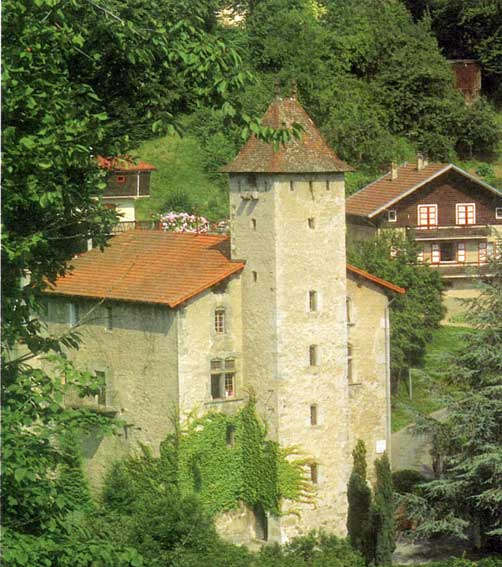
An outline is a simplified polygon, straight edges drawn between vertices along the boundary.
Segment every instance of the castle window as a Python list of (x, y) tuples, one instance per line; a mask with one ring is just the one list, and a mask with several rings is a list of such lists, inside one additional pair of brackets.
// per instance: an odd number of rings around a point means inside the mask
[(69, 305), (68, 318), (69, 325), (73, 327), (77, 325), (80, 321), (80, 309), (78, 304), (74, 303), (70, 303)]
[(258, 275), (256, 271), (252, 271), (253, 282), (255, 282), (256, 283), (258, 279)]
[(235, 427), (233, 424), (229, 424), (226, 428), (226, 446), (229, 447), (234, 447), (235, 445)]
[(309, 308), (310, 312), (316, 312), (318, 309), (317, 297), (317, 293), (315, 290), (311, 290), (310, 292), (309, 290)]
[(294, 181), (290, 181), (290, 191), (294, 191)]
[(354, 324), (353, 315), (353, 303), (351, 298), (347, 296), (346, 301), (346, 313), (347, 323), (348, 325), (352, 325)]
[(126, 182), (126, 176), (124, 175), (117, 175), (116, 178), (116, 182), (120, 184), (125, 184)]
[(314, 484), (318, 484), (318, 465), (317, 463), (314, 463), (310, 464), (310, 474), (311, 482)]
[(329, 191), (331, 187), (330, 186), (330, 181), (326, 181), (326, 190)]
[(497, 207), (495, 210), (495, 218), (499, 220), (502, 219), (502, 207)]
[(223, 308), (218, 308), (215, 310), (214, 319), (214, 328), (216, 333), (221, 334), (221, 333), (225, 333), (225, 309)]
[(108, 306), (106, 308), (106, 330), (109, 331), (113, 330), (113, 315), (112, 308)]
[(95, 371), (95, 374), (99, 381), (100, 382), (99, 391), (95, 398), (97, 405), (102, 406), (106, 406), (106, 375), (104, 371)]
[(312, 216), (311, 218), (308, 218), (308, 226), (310, 229), (314, 229), (315, 227), (315, 220)]
[(313, 427), (314, 426), (318, 424), (318, 420), (317, 405), (314, 404), (310, 406), (310, 423)]
[(397, 220), (397, 211), (395, 210), (389, 210), (388, 213), (388, 221), (391, 222), (396, 222)]
[(311, 180), (309, 180), (309, 188), (310, 192), (313, 192), (313, 181)]
[(254, 219), (251, 219), (251, 226), (253, 230), (256, 230), (257, 224), (257, 223), (256, 219), (252, 218)]
[(348, 384), (353, 383), (353, 348), (350, 342), (347, 346), (347, 372)]
[(317, 345), (310, 345), (309, 348), (309, 362), (310, 366), (317, 366), (318, 364), (318, 349)]
[(235, 361), (232, 357), (225, 360), (217, 359), (211, 361), (210, 369), (211, 375), (211, 395), (212, 399), (222, 399), (232, 397), (235, 395)]

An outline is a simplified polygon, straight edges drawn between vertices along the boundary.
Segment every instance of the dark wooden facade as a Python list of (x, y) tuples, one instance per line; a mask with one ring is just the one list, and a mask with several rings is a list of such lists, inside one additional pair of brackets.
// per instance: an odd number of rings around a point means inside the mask
[(376, 217), (377, 224), (382, 227), (395, 228), (416, 227), (418, 223), (418, 205), (437, 205), (437, 227), (453, 227), (457, 225), (456, 210), (456, 205), (474, 203), (476, 211), (475, 225), (502, 225), (502, 219), (496, 219), (496, 208), (502, 208), (502, 196), (498, 197), (455, 171), (451, 171), (415, 191), (388, 209), (396, 211), (396, 222), (388, 222), (388, 211), (385, 211)]
[(150, 195), (150, 171), (123, 171), (115, 170), (107, 177), (107, 186), (103, 194), (104, 198), (111, 197), (115, 198), (119, 197), (130, 198), (144, 197)]

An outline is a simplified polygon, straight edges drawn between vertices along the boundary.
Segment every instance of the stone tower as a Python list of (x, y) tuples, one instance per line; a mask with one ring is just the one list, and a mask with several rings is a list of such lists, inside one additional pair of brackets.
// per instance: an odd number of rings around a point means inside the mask
[(276, 98), (266, 112), (262, 123), (275, 128), (297, 122), (305, 129), (300, 140), (294, 139), (279, 149), (251, 137), (236, 158), (221, 170), (230, 174), (230, 195), (232, 242), (232, 258), (246, 260), (246, 266), (242, 277), (243, 365), (245, 384), (256, 393), (258, 411), (268, 423), (270, 435), (283, 446), (296, 446), (309, 461), (305, 473), (311, 477), (316, 493), (315, 504), (295, 504), (291, 506), (302, 515), (288, 514), (288, 503), (284, 507), (285, 515), (269, 522), (270, 538), (284, 540), (313, 528), (323, 528), (339, 534), (345, 533), (346, 511), (346, 487), (351, 464), (349, 441), (349, 399), (347, 373), (345, 220), (344, 173), (351, 168), (337, 157), (325, 142), (311, 119), (294, 97)]

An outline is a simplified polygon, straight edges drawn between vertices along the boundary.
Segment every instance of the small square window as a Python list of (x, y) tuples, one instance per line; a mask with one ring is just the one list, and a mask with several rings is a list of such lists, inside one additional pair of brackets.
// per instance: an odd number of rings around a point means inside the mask
[(497, 207), (495, 210), (495, 218), (500, 220), (501, 218), (502, 220), (502, 207)]
[(312, 218), (308, 218), (308, 226), (310, 229), (314, 229), (315, 227), (315, 220), (312, 216)]
[(317, 297), (317, 293), (315, 290), (311, 290), (310, 292), (309, 290), (309, 308), (310, 312), (316, 312), (318, 309)]
[(318, 467), (317, 463), (314, 463), (310, 464), (310, 474), (311, 482), (314, 484), (318, 484)]
[(318, 421), (317, 409), (317, 405), (314, 404), (310, 406), (310, 422), (312, 426), (313, 426), (317, 425)]
[(219, 308), (215, 310), (214, 321), (214, 328), (216, 333), (220, 334), (225, 333), (225, 309), (223, 308)]
[(310, 345), (309, 350), (309, 365), (312, 366), (317, 366), (318, 364), (318, 350), (317, 345)]
[(388, 221), (391, 222), (396, 222), (397, 220), (397, 211), (395, 210), (389, 210), (388, 213)]
[(126, 182), (126, 176), (124, 175), (117, 175), (116, 178), (116, 182), (120, 184), (125, 184)]

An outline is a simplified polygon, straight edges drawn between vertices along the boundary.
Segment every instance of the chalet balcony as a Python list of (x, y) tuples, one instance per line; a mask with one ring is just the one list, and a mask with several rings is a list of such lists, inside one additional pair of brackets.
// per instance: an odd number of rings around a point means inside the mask
[(484, 239), (491, 234), (491, 228), (487, 225), (457, 225), (453, 226), (433, 226), (410, 228), (410, 234), (415, 241), (425, 241), (452, 240), (459, 239), (463, 240), (472, 239)]
[(489, 264), (480, 264), (476, 262), (466, 262), (462, 263), (454, 262), (443, 262), (441, 263), (427, 263), (432, 268), (438, 270), (442, 277), (446, 279), (451, 278), (477, 278), (481, 276), (485, 276), (489, 274)]

